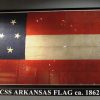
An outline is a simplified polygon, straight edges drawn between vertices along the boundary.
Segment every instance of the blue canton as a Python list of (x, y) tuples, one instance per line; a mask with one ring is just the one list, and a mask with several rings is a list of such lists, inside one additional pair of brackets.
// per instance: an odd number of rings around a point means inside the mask
[(0, 14), (0, 59), (25, 59), (25, 41), (26, 31), (25, 33), (26, 25), (26, 14), (24, 13), (8, 13), (4, 14)]

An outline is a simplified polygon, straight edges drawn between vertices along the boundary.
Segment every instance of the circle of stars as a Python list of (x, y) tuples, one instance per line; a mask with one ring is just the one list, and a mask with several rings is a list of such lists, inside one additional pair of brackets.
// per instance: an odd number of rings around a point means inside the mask
[[(10, 47), (7, 47), (6, 51), (7, 49), (7, 53), (13, 53), (14, 49), (14, 47), (13, 49), (10, 45)], [(20, 33), (16, 33), (14, 37), (14, 38), (19, 39), (21, 37)], [(10, 20), (12, 21), (10, 22), (13, 26), (17, 23), (15, 19), (14, 20)], [(5, 37), (4, 33), (0, 33), (0, 39), (3, 39)]]

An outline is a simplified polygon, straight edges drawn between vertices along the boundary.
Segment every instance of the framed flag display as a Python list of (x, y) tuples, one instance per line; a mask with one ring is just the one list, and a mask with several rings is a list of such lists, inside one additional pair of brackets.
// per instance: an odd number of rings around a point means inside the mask
[[(10, 2), (8, 3), (9, 5), (4, 6), (5, 3), (4, 0), (0, 2), (0, 95), (33, 96), (100, 96), (100, 8), (97, 8), (100, 3), (95, 1), (89, 2), (88, 0), (84, 3), (74, 0), (73, 3), (64, 0), (57, 2), (58, 1), (50, 2), (48, 0), (48, 4), (45, 0), (38, 3), (34, 0), (34, 2), (25, 0), (25, 2), (21, 1), (20, 0), (20, 4), (17, 4), (16, 1)], [(84, 8), (88, 6), (90, 8)]]

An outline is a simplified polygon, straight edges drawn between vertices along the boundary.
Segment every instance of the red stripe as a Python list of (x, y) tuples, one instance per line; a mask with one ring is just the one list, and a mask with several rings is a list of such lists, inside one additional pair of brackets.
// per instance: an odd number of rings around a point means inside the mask
[(67, 34), (100, 34), (100, 11), (61, 11), (57, 12), (36, 12), (28, 13), (27, 20), (26, 31), (27, 35), (44, 35), (48, 34), (46, 35)]
[(0, 60), (0, 84), (12, 84), (13, 81), (13, 84), (95, 84), (100, 84), (100, 60), (63, 60), (65, 61), (59, 60), (55, 60), (57, 61), (51, 60), (36, 60), (32, 61), (16, 60)]

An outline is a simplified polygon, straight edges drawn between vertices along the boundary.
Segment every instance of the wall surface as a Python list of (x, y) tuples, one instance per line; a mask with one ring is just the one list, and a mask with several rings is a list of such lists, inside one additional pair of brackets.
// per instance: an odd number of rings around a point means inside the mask
[(63, 9), (67, 8), (65, 9), (70, 8), (95, 8), (100, 7), (100, 0), (0, 0), (0, 10), (24, 10), (28, 9), (26, 10), (35, 9), (59, 9), (61, 8)]

